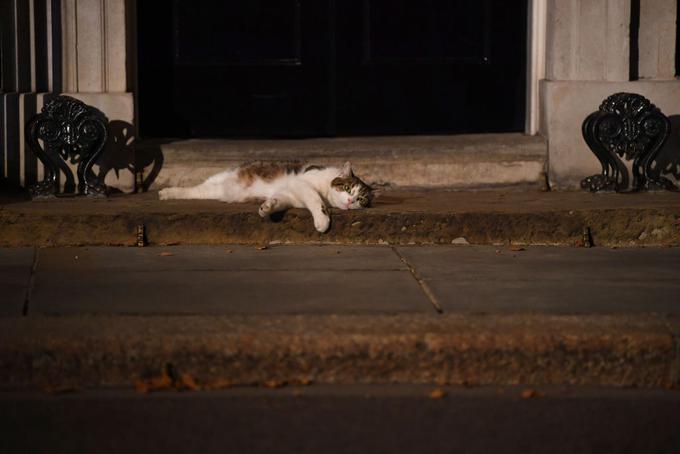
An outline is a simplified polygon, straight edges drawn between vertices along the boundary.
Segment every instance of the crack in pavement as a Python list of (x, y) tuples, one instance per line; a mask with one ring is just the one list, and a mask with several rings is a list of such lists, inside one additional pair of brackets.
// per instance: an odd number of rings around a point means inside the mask
[(392, 251), (395, 253), (402, 263), (404, 263), (408, 268), (411, 274), (435, 310), (440, 314), (444, 312), (442, 307), (437, 298), (427, 283), (422, 279), (413, 265), (398, 251), (396, 247), (391, 247)]
[(35, 279), (35, 274), (37, 269), (39, 258), (39, 248), (34, 246), (34, 252), (32, 264), (28, 281), (27, 286), (26, 292), (22, 309), (22, 316), (27, 316), (34, 283)]

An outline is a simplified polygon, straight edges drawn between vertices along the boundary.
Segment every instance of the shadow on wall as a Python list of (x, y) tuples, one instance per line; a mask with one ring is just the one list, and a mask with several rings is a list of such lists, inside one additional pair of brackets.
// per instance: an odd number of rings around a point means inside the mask
[[(119, 120), (109, 121), (109, 136), (103, 153), (98, 161), (99, 169), (98, 177), (104, 182), (109, 172), (114, 172), (116, 179), (120, 179), (121, 172), (130, 172), (134, 177), (133, 192), (146, 192), (161, 170), (163, 163), (163, 156), (160, 146), (147, 146), (141, 147), (137, 145), (135, 129), (133, 125), (127, 122)], [(123, 192), (119, 189), (110, 188), (110, 192)]]
[(664, 146), (657, 157), (655, 166), (652, 170), (653, 176), (663, 176), (670, 177), (675, 183), (680, 185), (680, 115), (672, 115), (668, 117), (671, 124), (671, 132), (669, 137)]

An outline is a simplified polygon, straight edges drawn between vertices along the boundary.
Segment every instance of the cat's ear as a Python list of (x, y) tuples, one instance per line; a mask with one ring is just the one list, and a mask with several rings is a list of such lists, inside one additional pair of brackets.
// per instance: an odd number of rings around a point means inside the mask
[(341, 172), (341, 176), (345, 178), (353, 177), (353, 174), (350, 161), (346, 161), (343, 166)]

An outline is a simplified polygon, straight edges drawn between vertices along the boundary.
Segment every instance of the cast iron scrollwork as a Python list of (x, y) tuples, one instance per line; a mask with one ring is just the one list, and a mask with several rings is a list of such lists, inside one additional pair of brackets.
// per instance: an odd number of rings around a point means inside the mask
[(103, 150), (108, 136), (108, 120), (102, 112), (76, 99), (66, 96), (59, 96), (42, 107), (42, 111), (31, 119), (26, 126), (26, 142), (45, 167), (45, 179), (29, 188), (32, 198), (56, 196), (59, 192), (59, 170), (63, 172), (66, 178), (64, 192), (74, 192), (75, 187), (74, 176), (66, 161), (77, 164), (78, 193), (90, 196), (105, 196), (107, 188), (91, 170)]
[(651, 171), (654, 162), (670, 133), (670, 121), (656, 106), (643, 96), (631, 93), (616, 93), (603, 101), (598, 111), (592, 113), (583, 121), (582, 134), (587, 144), (602, 165), (602, 173), (587, 177), (581, 181), (581, 187), (592, 192), (611, 190), (619, 192), (628, 187), (628, 170), (620, 158), (631, 160), (632, 185), (630, 190), (634, 192), (647, 189), (661, 188), (674, 191), (679, 190), (670, 180)]

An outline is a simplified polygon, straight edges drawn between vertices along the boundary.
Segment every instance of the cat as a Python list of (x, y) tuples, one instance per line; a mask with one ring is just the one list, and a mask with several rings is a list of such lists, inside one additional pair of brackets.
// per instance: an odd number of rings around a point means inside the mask
[(311, 212), (316, 230), (322, 233), (328, 232), (331, 222), (327, 205), (344, 210), (365, 208), (369, 206), (373, 197), (372, 188), (353, 174), (350, 162), (346, 162), (341, 168), (312, 165), (294, 161), (281, 162), (255, 161), (240, 166), (235, 169), (225, 171), (212, 176), (197, 186), (185, 188), (177, 187), (164, 188), (159, 191), (160, 200), (177, 199), (212, 199), (228, 202), (243, 202), (255, 199), (264, 200), (259, 208), (258, 213), (263, 218), (290, 208), (306, 208)]

